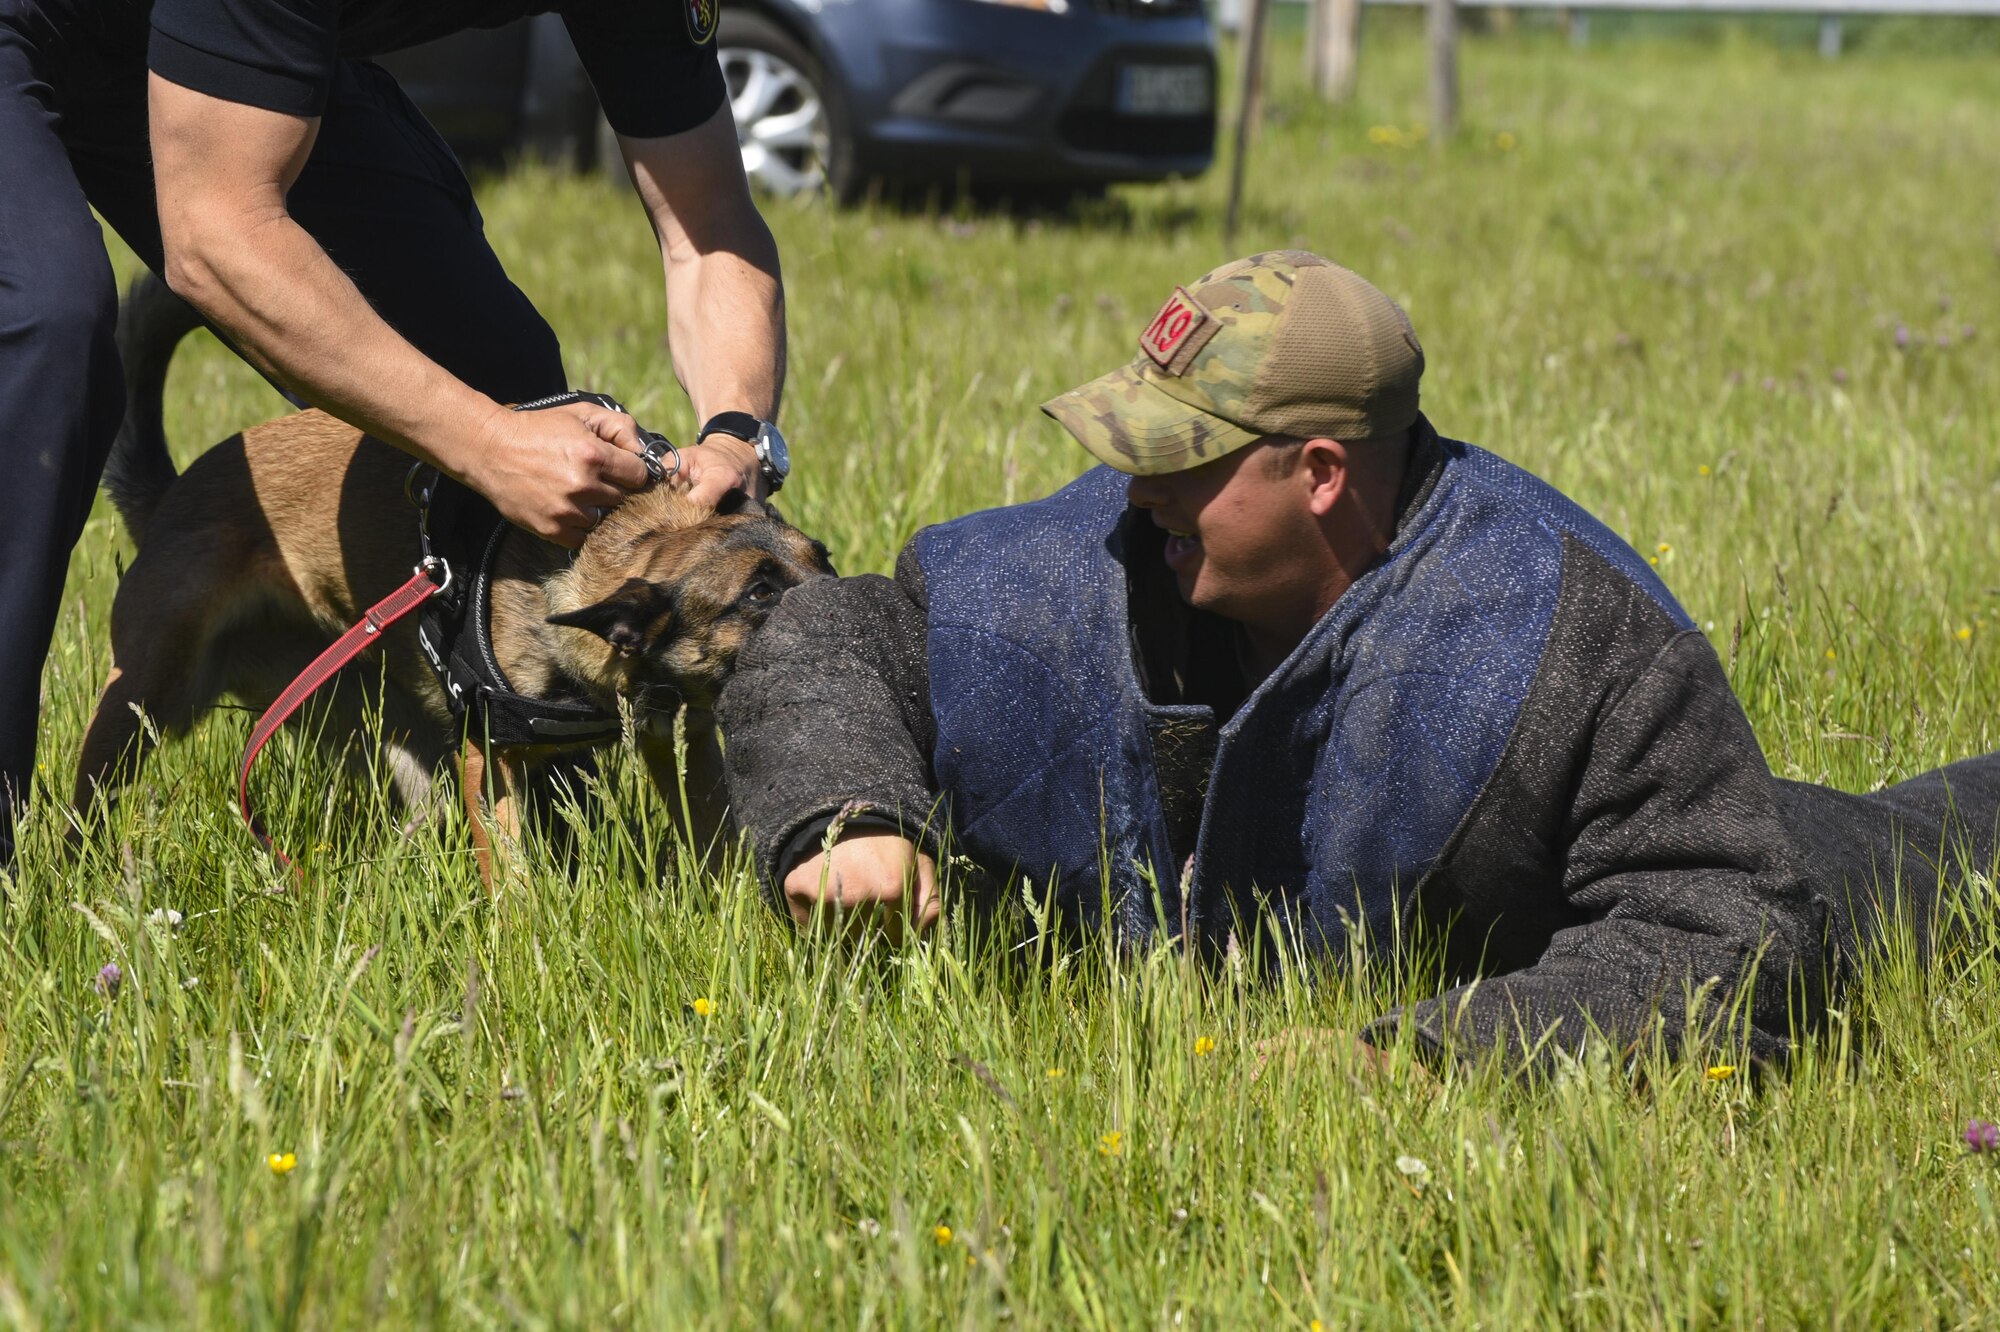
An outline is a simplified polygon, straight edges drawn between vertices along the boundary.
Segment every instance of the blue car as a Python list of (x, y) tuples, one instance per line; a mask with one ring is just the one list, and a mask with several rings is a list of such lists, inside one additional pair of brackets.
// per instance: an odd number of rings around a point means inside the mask
[[(873, 183), (1083, 188), (1199, 174), (1212, 163), (1216, 130), (1216, 39), (1200, 0), (728, 0), (717, 40), (748, 172), (761, 189), (783, 195), (824, 188), (845, 200), (863, 195)], [(500, 32), (469, 33), (385, 60), (446, 136), (469, 157), (492, 157), (530, 146), (586, 160), (603, 152), (587, 87), (557, 19), (545, 16)]]

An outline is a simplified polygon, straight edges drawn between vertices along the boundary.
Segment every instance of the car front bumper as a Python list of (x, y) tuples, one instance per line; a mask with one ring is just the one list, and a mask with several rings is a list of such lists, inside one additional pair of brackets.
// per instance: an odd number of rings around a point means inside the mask
[[(839, 66), (849, 100), (846, 110), (860, 165), (886, 174), (1005, 181), (1153, 180), (1205, 171), (1214, 157), (1216, 65), (1213, 32), (1197, 7), (1158, 16), (1148, 0), (1071, 0), (1071, 12), (1054, 14), (962, 0), (864, 0), (831, 0), (817, 16), (826, 60)], [(1197, 82), (1205, 89), (1206, 107), (1138, 111), (1120, 102), (1120, 73), (1128, 68), (1187, 71), (1183, 91)], [(1159, 4), (1187, 5), (1190, 0), (1156, 0)]]

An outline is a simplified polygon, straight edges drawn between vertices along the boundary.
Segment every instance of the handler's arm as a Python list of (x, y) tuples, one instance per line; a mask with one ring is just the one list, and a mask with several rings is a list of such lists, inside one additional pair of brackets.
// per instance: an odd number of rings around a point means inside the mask
[(595, 522), (592, 506), (612, 506), (648, 482), (631, 418), (601, 411), (513, 413), (460, 381), (408, 343), (377, 315), (357, 288), (287, 211), (286, 195), (309, 156), (319, 121), (215, 98), (152, 74), (149, 85), (151, 135), (168, 284), (228, 332), (252, 363), (326, 410), (477, 488), (518, 524), (550, 540), (574, 546)]
[[(754, 840), (759, 872), (778, 906), (803, 925), (822, 909), (856, 921), (879, 917), (893, 932), (907, 919), (921, 931), (939, 914), (934, 884), (938, 813), (928, 758), (934, 735), (924, 651), (921, 575), (907, 552), (895, 580), (872, 575), (811, 583), (792, 589), (743, 653), (718, 709), (725, 740), (732, 811)], [(829, 852), (821, 845), (829, 832), (836, 840)]]
[[(743, 411), (766, 420), (775, 419), (783, 386), (786, 352), (783, 291), (777, 247), (750, 194), (727, 100), (704, 123), (687, 132), (655, 138), (626, 138), (618, 140), (636, 188), (652, 222), (662, 255), (668, 308), (668, 336), (674, 367), (701, 423), (724, 411)], [(734, 486), (761, 497), (765, 489), (753, 449), (742, 441), (719, 433), (685, 455), (696, 498), (712, 504)]]

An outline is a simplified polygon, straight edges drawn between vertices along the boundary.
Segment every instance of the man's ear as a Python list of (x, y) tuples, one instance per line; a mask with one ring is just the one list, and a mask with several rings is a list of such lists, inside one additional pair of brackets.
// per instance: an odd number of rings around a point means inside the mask
[(1324, 438), (1306, 440), (1301, 448), (1299, 464), (1307, 479), (1311, 492), (1310, 507), (1315, 514), (1322, 517), (1331, 512), (1347, 488), (1349, 478), (1350, 458), (1348, 448), (1341, 442)]
[(579, 628), (600, 636), (622, 656), (633, 656), (650, 642), (658, 642), (670, 630), (674, 615), (674, 597), (669, 589), (639, 578), (628, 578), (618, 591), (602, 601), (567, 612), (548, 616), (546, 622), (553, 625)]

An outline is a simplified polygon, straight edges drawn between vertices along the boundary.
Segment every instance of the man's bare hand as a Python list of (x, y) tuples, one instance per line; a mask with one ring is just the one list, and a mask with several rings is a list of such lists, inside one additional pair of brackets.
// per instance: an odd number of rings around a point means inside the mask
[(828, 850), (821, 850), (800, 863), (786, 877), (783, 885), (788, 911), (801, 926), (809, 926), (822, 910), (849, 934), (877, 924), (892, 942), (900, 941), (909, 927), (920, 936), (936, 922), (939, 914), (935, 862), (908, 839), (885, 829), (863, 828), (847, 833)]
[(709, 435), (699, 444), (682, 450), (682, 475), (690, 486), (689, 497), (710, 508), (715, 507), (729, 491), (739, 489), (755, 499), (764, 499), (767, 493), (762, 468), (752, 445), (733, 436), (716, 433)]
[(488, 425), (481, 446), (468, 457), (464, 480), (489, 499), (510, 522), (567, 549), (578, 547), (605, 512), (648, 485), (649, 475), (639, 455), (643, 445), (631, 416), (586, 403), (521, 413), (499, 409)]

